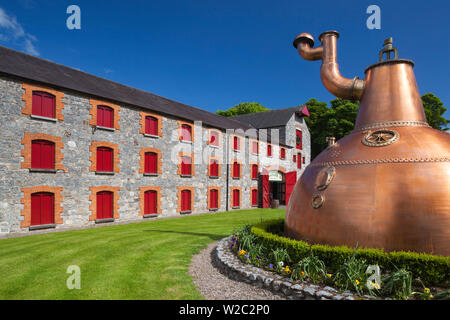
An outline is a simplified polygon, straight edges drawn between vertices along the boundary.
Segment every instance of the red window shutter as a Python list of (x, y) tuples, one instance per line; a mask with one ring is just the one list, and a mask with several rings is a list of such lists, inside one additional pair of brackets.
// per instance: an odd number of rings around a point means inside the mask
[(51, 118), (55, 118), (55, 96), (52, 95), (44, 92), (36, 91), (32, 93), (32, 114), (34, 115)]
[(182, 126), (182, 140), (187, 141), (192, 141), (192, 127), (190, 125), (184, 124)]
[(219, 176), (218, 175), (218, 164), (216, 160), (211, 160), (210, 165), (210, 176), (215, 177)]
[(253, 142), (253, 147), (252, 145), (253, 150), (252, 150), (254, 154), (259, 154), (259, 146), (258, 142), (254, 141), (256, 142)]
[(154, 118), (156, 117), (147, 116), (145, 119), (146, 121), (145, 128), (145, 132), (146, 134), (155, 135), (155, 136), (158, 135), (158, 119)]
[(181, 211), (191, 211), (191, 192), (188, 190), (182, 190), (181, 195)]
[(42, 140), (32, 140), (31, 155), (31, 168), (42, 169), (55, 169), (55, 147), (53, 142)]
[(213, 209), (217, 209), (218, 207), (218, 191), (219, 190), (214, 189), (210, 190), (210, 208)]
[(191, 175), (192, 173), (192, 169), (191, 158), (189, 157), (182, 157), (181, 168), (181, 174), (184, 175)]
[(233, 140), (233, 144), (234, 150), (239, 150), (240, 148), (240, 142), (239, 138), (235, 136)]
[(258, 166), (255, 164), (253, 164), (252, 167), (252, 179), (257, 179), (258, 177)]
[(145, 173), (157, 173), (157, 153), (150, 152), (146, 152), (148, 153), (145, 153)]
[(144, 214), (156, 214), (157, 212), (157, 191), (151, 190), (150, 191), (146, 191), (144, 195)]
[(51, 193), (35, 193), (31, 195), (31, 225), (37, 225), (54, 224), (54, 195)]
[(105, 106), (97, 106), (97, 125), (99, 126), (113, 128), (114, 112), (112, 108)]
[(233, 207), (239, 207), (240, 205), (240, 191), (238, 189), (234, 189), (233, 192)]
[(215, 131), (211, 131), (210, 140), (210, 145), (217, 146), (219, 146), (219, 136), (217, 132)]
[(254, 189), (251, 192), (251, 200), (252, 206), (257, 206), (258, 204), (258, 190)]
[(297, 138), (296, 148), (302, 150), (302, 131), (298, 130), (296, 130), (296, 137), (297, 135), (296, 140)]
[(280, 157), (281, 159), (285, 159), (286, 155), (285, 154), (285, 150), (286, 149), (282, 148), (280, 150)]
[(303, 164), (305, 164), (305, 157), (303, 157)]
[(270, 157), (272, 156), (272, 147), (273, 146), (269, 145), (267, 147), (267, 156)]
[(109, 148), (105, 147), (98, 147), (97, 150), (97, 166), (96, 171), (109, 172), (113, 172), (113, 150)]
[(293, 155), (293, 161), (295, 164), (296, 160), (296, 155)]
[(302, 164), (300, 160), (301, 160), (301, 154), (299, 153), (298, 155), (297, 168), (300, 169), (302, 168)]
[(233, 177), (238, 178), (240, 177), (240, 164), (238, 162), (234, 162), (233, 165)]
[(113, 193), (108, 191), (102, 191), (97, 193), (97, 219), (104, 219), (113, 218)]

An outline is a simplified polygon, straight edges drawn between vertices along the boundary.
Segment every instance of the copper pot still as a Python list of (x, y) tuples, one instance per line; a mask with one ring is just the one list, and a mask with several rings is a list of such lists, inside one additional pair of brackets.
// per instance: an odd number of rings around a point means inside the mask
[(450, 256), (450, 134), (432, 128), (428, 125), (413, 70), (414, 62), (398, 58), (398, 50), (392, 46), (392, 38), (385, 40), (384, 48), (380, 53), (380, 61), (365, 70), (365, 79), (346, 79), (340, 74), (337, 62), (336, 47), (339, 34), (333, 30), (320, 35), (321, 46), (314, 48), (314, 38), (305, 32), (295, 37), (294, 46), (305, 60), (322, 60), (321, 77), (324, 86), (338, 98), (361, 100), (354, 131), (340, 140), (328, 139), (329, 145), (307, 168), (294, 188), (286, 213), (285, 236), (318, 244), (356, 246), (368, 248), (382, 248), (386, 251), (412, 251), (446, 256)]

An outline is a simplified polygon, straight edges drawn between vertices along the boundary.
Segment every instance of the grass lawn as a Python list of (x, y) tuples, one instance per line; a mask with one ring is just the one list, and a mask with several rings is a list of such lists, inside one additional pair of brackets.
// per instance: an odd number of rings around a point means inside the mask
[[(269, 219), (284, 217), (284, 210), (258, 209), (215, 214), (164, 219), (128, 224), (7, 239), (0, 240), (0, 299), (203, 299), (201, 293), (196, 290), (191, 278), (187, 273), (192, 255), (199, 253), (208, 244), (229, 235), (239, 227), (249, 223), (254, 223)], [(69, 276), (66, 272), (69, 265), (78, 265), (81, 270), (81, 289), (68, 290), (66, 283)]]

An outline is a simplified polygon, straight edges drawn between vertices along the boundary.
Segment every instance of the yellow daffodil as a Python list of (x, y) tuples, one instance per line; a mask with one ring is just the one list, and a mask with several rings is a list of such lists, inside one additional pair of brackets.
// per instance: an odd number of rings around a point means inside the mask
[(301, 272), (301, 276), (304, 276), (305, 274), (302, 270)]
[(378, 283), (374, 282), (372, 282), (372, 287), (376, 289), (380, 289), (380, 285)]
[(430, 293), (430, 289), (429, 288), (425, 288), (424, 290), (424, 294), (425, 293), (429, 294)]
[(357, 280), (355, 280), (356, 285), (359, 285), (361, 283)]
[(283, 271), (287, 273), (287, 274), (291, 273), (291, 271), (289, 267), (290, 266), (285, 266), (287, 267), (283, 268)]
[(327, 274), (327, 277), (330, 278), (332, 277), (332, 274)]
[(246, 254), (246, 251), (245, 250), (241, 250), (238, 254), (238, 256), (241, 256)]

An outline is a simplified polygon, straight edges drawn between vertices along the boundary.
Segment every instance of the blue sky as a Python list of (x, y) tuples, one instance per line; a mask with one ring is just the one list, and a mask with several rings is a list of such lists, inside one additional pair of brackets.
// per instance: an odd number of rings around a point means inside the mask
[[(321, 84), (319, 72), (320, 62), (309, 62), (300, 58), (292, 45), (293, 38), (300, 32), (309, 32), (317, 39), (319, 34), (328, 30), (338, 30), (341, 35), (338, 44), (338, 60), (343, 76), (350, 78), (356, 76), (363, 78), (365, 67), (375, 63), (385, 38), (392, 37), (401, 57), (416, 62), (415, 72), (421, 94), (432, 92), (441, 98), (448, 110), (444, 116), (450, 119), (450, 28), (449, 24), (450, 4), (447, 0), (409, 1), (398, 0), (382, 1), (348, 0), (296, 1), (200, 1), (148, 1), (22, 0), (0, 0), (0, 44), (18, 50), (33, 54), (43, 58), (213, 112), (231, 107), (241, 102), (256, 101), (272, 109), (289, 107), (301, 104), (313, 97), (327, 102), (334, 98)], [(68, 30), (66, 26), (67, 6), (77, 4), (81, 9), (81, 30)], [(381, 8), (381, 30), (370, 30), (366, 27), (367, 7), (374, 4)]]

